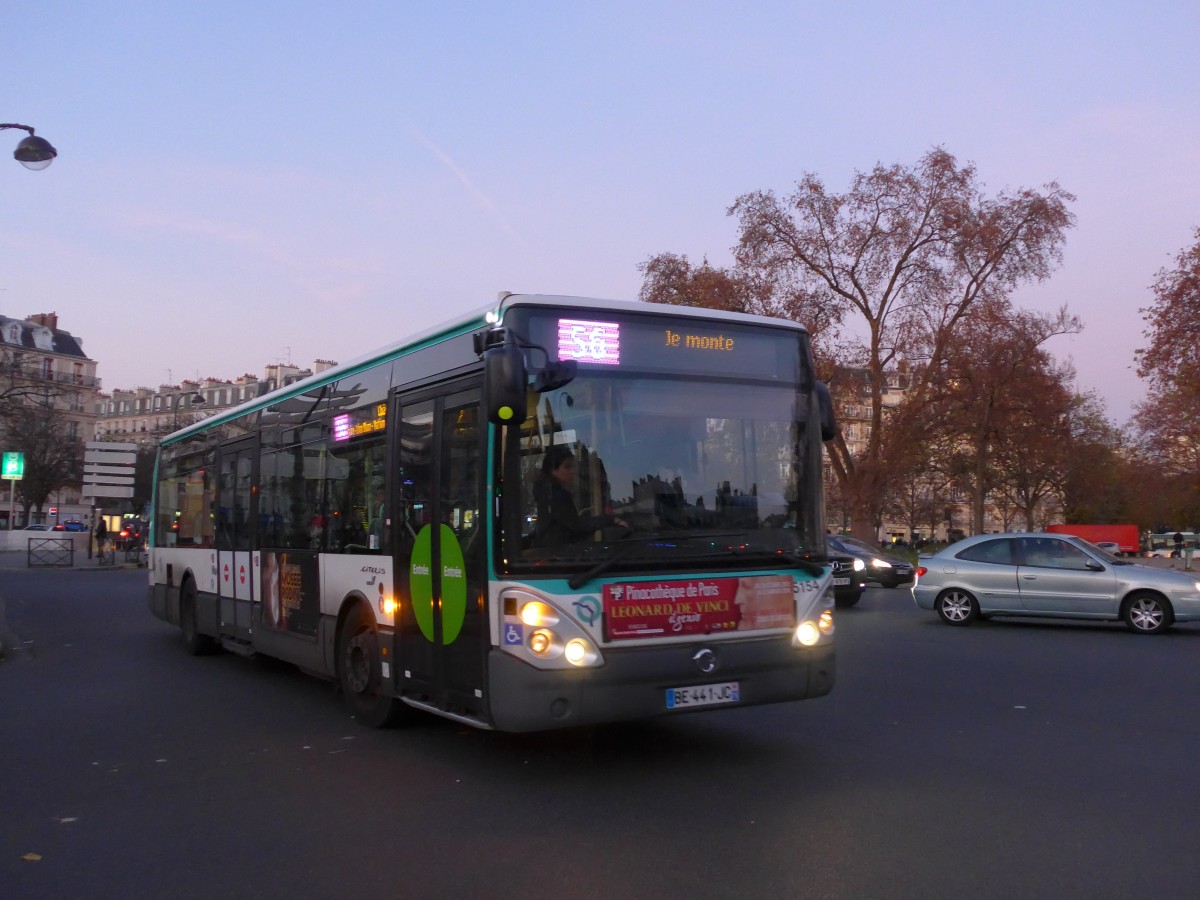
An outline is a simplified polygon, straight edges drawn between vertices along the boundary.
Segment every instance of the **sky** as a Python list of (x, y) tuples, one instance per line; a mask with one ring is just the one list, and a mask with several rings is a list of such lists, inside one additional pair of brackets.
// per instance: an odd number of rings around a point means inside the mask
[(1064, 305), (1085, 322), (1081, 335), (1054, 338), (1050, 351), (1076, 368), (1078, 389), (1100, 395), (1114, 423), (1123, 424), (1146, 389), (1135, 373), (1155, 274), (1193, 242), (1200, 218), (1200, 2), (927, 2), (521, 2), (388, 2), (45, 0), (0, 11), (0, 122), (31, 125), (60, 151), (50, 168), (31, 173), (10, 158), (24, 131), (0, 131), (0, 314), (17, 317), (53, 311), (97, 365), (105, 390), (258, 373), (275, 362), (343, 361), (492, 302), (499, 290), (635, 299), (643, 280), (637, 264), (664, 251), (730, 266), (738, 233), (726, 210), (740, 194), (762, 189), (785, 195), (809, 172), (837, 193), (877, 163), (911, 165), (936, 145), (975, 167), (988, 195), (1057, 183), (1076, 196), (1062, 264), (1049, 280), (1017, 290), (1016, 304), (1050, 313)]

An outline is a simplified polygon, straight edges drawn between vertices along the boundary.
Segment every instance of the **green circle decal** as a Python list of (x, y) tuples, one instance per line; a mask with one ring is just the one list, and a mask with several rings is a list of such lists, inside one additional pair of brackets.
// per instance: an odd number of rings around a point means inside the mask
[[(467, 591), (464, 556), (456, 536), (448, 525), (442, 524), (439, 528), (441, 575), (442, 618), (443, 644), (449, 644), (455, 641), (460, 633), (465, 619)], [(414, 542), (410, 564), (410, 593), (414, 617), (421, 632), (431, 643), (435, 640), (434, 627), (432, 560), (432, 528), (427, 524), (420, 530)]]

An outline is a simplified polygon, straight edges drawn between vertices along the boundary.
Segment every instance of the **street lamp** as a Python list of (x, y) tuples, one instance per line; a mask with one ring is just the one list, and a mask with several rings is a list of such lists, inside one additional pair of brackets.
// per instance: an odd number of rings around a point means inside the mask
[(46, 139), (36, 136), (34, 128), (25, 125), (9, 123), (0, 125), (0, 130), (13, 128), (22, 129), (28, 132), (29, 136), (20, 141), (13, 155), (22, 165), (32, 170), (41, 170), (49, 166), (57, 155), (57, 151)]
[(203, 394), (197, 392), (189, 394), (181, 393), (174, 395), (172, 409), (173, 413), (172, 426), (172, 431), (178, 430), (179, 424), (179, 409), (183, 400), (187, 399), (189, 408), (205, 405), (206, 400)]

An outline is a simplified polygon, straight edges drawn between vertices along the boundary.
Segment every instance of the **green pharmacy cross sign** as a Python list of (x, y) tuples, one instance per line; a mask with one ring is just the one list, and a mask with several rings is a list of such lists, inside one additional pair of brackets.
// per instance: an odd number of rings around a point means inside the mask
[(2, 464), (0, 464), (0, 478), (11, 480), (19, 480), (23, 478), (25, 465), (24, 456), (23, 452), (3, 452), (2, 459)]

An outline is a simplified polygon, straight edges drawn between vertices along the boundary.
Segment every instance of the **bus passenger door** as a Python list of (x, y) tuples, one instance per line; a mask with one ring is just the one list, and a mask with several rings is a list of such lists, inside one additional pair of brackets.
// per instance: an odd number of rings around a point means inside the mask
[(251, 604), (254, 598), (255, 573), (252, 568), (253, 527), (255, 519), (251, 505), (253, 501), (253, 468), (256, 458), (253, 440), (220, 447), (218, 462), (217, 508), (215, 518), (215, 544), (217, 552), (220, 634), (249, 642), (251, 635)]
[(396, 678), (400, 694), (448, 712), (475, 720), (487, 717), (483, 678), (489, 634), (485, 617), (486, 563), (483, 506), (483, 441), (486, 431), (481, 421), (477, 379), (434, 390), (427, 389), (395, 398), (391, 420), (398, 423), (392, 502), (397, 596), (401, 601), (396, 634)]

